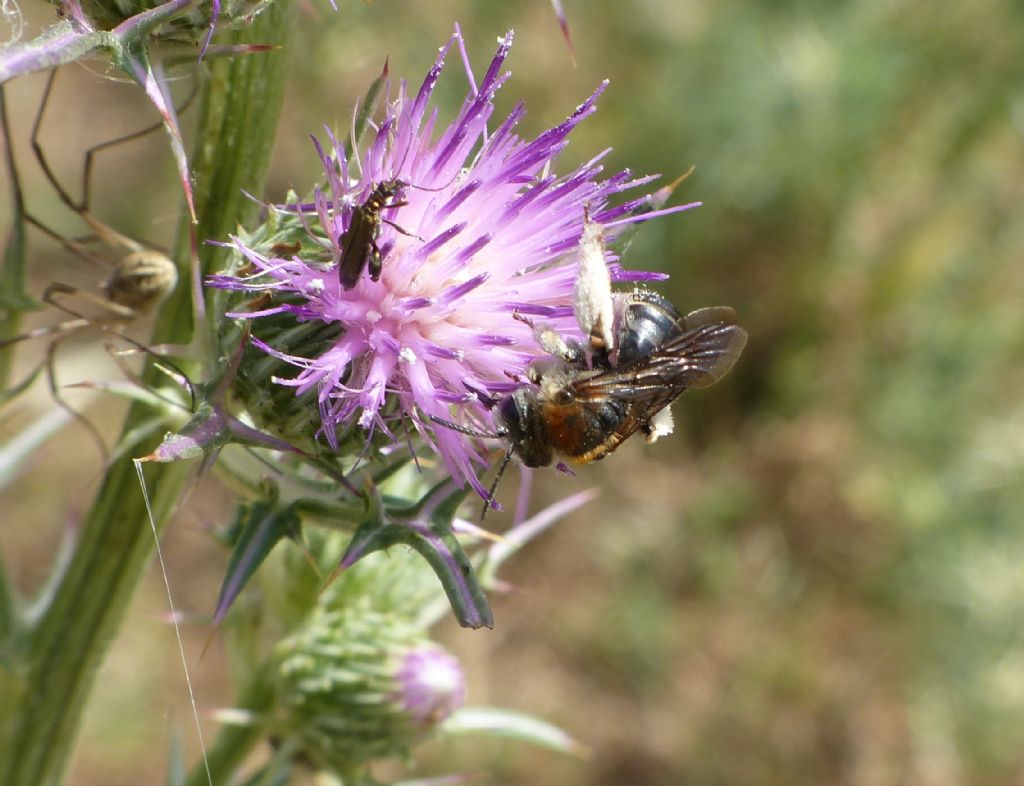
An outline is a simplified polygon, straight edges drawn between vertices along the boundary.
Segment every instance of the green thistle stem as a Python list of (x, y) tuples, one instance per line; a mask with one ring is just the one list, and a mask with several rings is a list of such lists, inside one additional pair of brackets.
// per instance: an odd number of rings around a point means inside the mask
[[(206, 751), (206, 761), (198, 763), (189, 774), (183, 786), (209, 786), (211, 781), (216, 786), (228, 783), (237, 768), (256, 745), (264, 740), (266, 731), (262, 724), (254, 723), (250, 725), (227, 725), (222, 728), (215, 741)], [(239, 708), (258, 716), (271, 710), (275, 703), (274, 682), (270, 675), (258, 671), (247, 692), (239, 702)]]
[[(47, 605), (33, 625), (26, 627), (16, 641), (5, 641), (6, 668), (0, 670), (0, 782), (8, 786), (36, 786), (60, 783), (84, 707), (103, 656), (121, 624), (133, 592), (152, 556), (154, 544), (134, 465), (128, 457), (112, 464), (84, 521), (75, 552)], [(262, 191), (268, 156), (280, 109), (284, 72), (283, 54), (274, 52), (213, 63), (200, 120), (194, 161), (199, 238), (224, 237), (255, 207), (241, 196), (242, 188), (256, 194)], [(158, 528), (163, 526), (188, 470), (184, 464), (148, 465), (146, 475)], [(160, 313), (153, 343), (184, 344), (192, 338), (190, 291), (183, 285)], [(292, 3), (277, 3), (236, 39), (283, 45), (291, 26)], [(154, 417), (153, 409), (138, 403), (129, 412), (122, 432), (127, 439)], [(182, 270), (187, 270), (191, 244), (184, 230), (175, 256)], [(136, 440), (126, 448), (129, 457), (147, 454), (155, 445)], [(212, 265), (212, 249), (201, 247), (206, 266)]]
[[(0, 555), (0, 643), (10, 641), (20, 620), (18, 618), (15, 603), (15, 599), (12, 594), (7, 570), (2, 555)], [(6, 659), (3, 646), (0, 644), (0, 664)]]

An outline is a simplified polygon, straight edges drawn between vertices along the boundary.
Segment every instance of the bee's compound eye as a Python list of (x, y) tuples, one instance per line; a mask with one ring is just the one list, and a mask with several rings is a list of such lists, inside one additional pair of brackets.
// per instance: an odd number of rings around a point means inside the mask
[(499, 425), (507, 431), (510, 436), (514, 439), (521, 433), (521, 429), (520, 425), (521, 417), (515, 394), (511, 394), (502, 399), (498, 406), (497, 418)]
[(556, 404), (564, 406), (571, 404), (575, 400), (570, 390), (564, 388), (559, 390), (554, 394), (553, 399)]

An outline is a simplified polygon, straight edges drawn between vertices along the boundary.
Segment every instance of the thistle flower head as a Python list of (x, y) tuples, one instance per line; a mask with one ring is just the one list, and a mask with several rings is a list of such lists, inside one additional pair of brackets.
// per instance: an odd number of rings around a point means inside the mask
[(317, 608), (304, 626), (278, 646), (278, 675), (285, 716), (282, 731), (292, 737), (306, 754), (318, 762), (341, 771), (376, 758), (403, 753), (464, 705), (466, 694), (465, 680), (459, 662), (402, 616), (373, 610), (365, 599), (341, 609)]
[[(243, 291), (275, 293), (281, 299), (265, 310), (237, 315), (255, 318), (289, 313), (299, 321), (338, 325), (340, 333), (330, 346), (310, 354), (257, 342), (258, 347), (299, 369), (292, 378), (276, 380), (300, 393), (316, 390), (323, 437), (336, 448), (339, 427), (355, 421), (365, 430), (393, 434), (395, 422), (405, 418), (443, 459), (451, 475), (484, 493), (473, 467), (485, 459), (466, 436), (436, 423), (435, 418), (487, 425), (491, 422), (488, 401), (520, 385), (527, 365), (543, 352), (523, 316), (539, 319), (565, 335), (580, 335), (572, 311), (578, 247), (586, 213), (602, 226), (609, 242), (626, 226), (662, 213), (649, 195), (611, 206), (612, 196), (652, 181), (652, 177), (633, 178), (627, 170), (601, 179), (605, 151), (566, 174), (556, 175), (554, 164), (576, 126), (595, 111), (604, 83), (561, 123), (529, 140), (515, 132), (526, 111), (520, 102), (498, 123), (492, 119), (495, 95), (510, 75), (503, 70), (513, 36), (505, 36), (479, 85), (468, 71), (470, 88), (455, 118), (444, 127), (430, 101), (450, 49), (463, 44), (456, 30), (417, 91), (402, 82), (370, 141), (358, 156), (347, 156), (343, 145), (328, 131), (325, 143), (313, 140), (326, 177), (310, 202), (288, 207), (307, 230), (300, 253), (277, 255), (236, 240), (237, 251), (257, 271), (253, 277), (215, 276), (215, 286)], [(341, 285), (338, 265), (345, 258), (369, 265), (376, 250), (381, 264), (378, 281), (362, 268), (349, 289)], [(652, 280), (660, 276), (622, 270), (611, 254), (608, 259), (612, 282)], [(353, 233), (372, 241), (352, 250)]]

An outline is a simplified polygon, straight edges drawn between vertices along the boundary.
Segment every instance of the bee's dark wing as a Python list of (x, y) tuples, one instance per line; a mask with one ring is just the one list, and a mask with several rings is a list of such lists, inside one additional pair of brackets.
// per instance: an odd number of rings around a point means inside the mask
[(735, 324), (732, 309), (715, 307), (692, 312), (685, 317), (685, 331), (661, 345), (652, 353), (623, 366), (573, 382), (572, 389), (578, 400), (597, 400), (607, 397), (640, 401), (652, 412), (664, 407), (686, 389), (708, 387), (721, 379), (734, 365), (747, 341), (747, 333)]
[(735, 364), (747, 343), (747, 332), (735, 323), (735, 312), (729, 307), (708, 307), (689, 313), (684, 317), (686, 332), (667, 342), (654, 353), (652, 362), (659, 364), (670, 364), (675, 358), (678, 376), (676, 383), (688, 388), (700, 388), (709, 387), (724, 377)]

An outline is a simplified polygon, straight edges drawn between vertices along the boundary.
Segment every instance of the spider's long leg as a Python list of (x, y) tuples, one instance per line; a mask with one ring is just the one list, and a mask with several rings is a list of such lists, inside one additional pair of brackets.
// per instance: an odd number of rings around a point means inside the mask
[(102, 465), (106, 466), (109, 461), (110, 452), (98, 428), (83, 414), (74, 408), (62, 395), (56, 372), (56, 353), (63, 337), (56, 337), (48, 346), (46, 358), (46, 369), (49, 391), (54, 402), (85, 428), (97, 446), (101, 456)]

